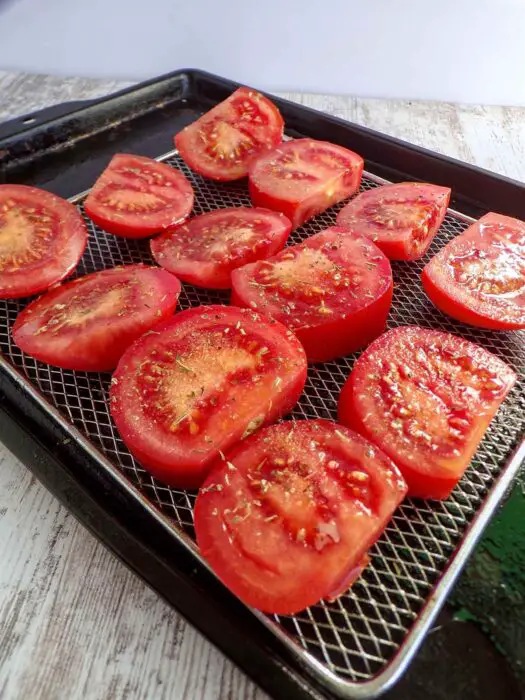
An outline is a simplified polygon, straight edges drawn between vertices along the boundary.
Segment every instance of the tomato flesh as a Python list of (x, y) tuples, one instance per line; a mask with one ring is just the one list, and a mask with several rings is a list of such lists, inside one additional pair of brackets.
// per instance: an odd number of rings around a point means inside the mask
[(294, 229), (301, 225), (314, 216), (355, 193), (359, 187), (363, 169), (363, 159), (354, 152), (337, 145), (311, 139), (299, 139), (283, 143), (273, 151), (260, 157), (253, 165), (249, 174), (249, 189), (253, 205), (280, 211), (291, 220)]
[(25, 352), (43, 362), (68, 369), (88, 371), (108, 371), (114, 369), (125, 349), (141, 335), (172, 315), (175, 309), (180, 291), (180, 283), (174, 276), (163, 270), (143, 265), (131, 265), (97, 272), (56, 287), (34, 301), (18, 315), (13, 328), (13, 337), (17, 345)]
[(306, 359), (299, 341), (281, 324), (268, 322), (251, 311), (221, 306), (203, 306), (179, 313), (168, 323), (137, 340), (123, 356), (113, 377), (111, 411), (122, 438), (130, 450), (150, 473), (170, 485), (186, 488), (197, 488), (206, 476), (210, 463), (217, 455), (265, 424), (290, 410), (298, 400), (306, 379)]
[(463, 474), (494, 415), (516, 380), (516, 373), (501, 360), (483, 348), (451, 334), (411, 326), (397, 328), (386, 333), (369, 346), (359, 358), (340, 395), (339, 416), (341, 422), (365, 436), (391, 457), (401, 470), (407, 482), (410, 496), (441, 499), (448, 496)]
[(250, 262), (268, 257), (282, 249), (291, 230), (291, 222), (282, 214), (259, 208), (234, 207), (215, 210), (193, 218), (187, 223), (173, 231), (167, 232), (151, 241), (151, 248), (153, 256), (159, 265), (172, 272), (184, 281), (198, 286), (219, 289), (231, 288), (231, 274), (233, 270)]
[(351, 233), (340, 227), (331, 227), (294, 246), (289, 246), (272, 258), (247, 265), (232, 272), (232, 304), (253, 308), (263, 314), (283, 323), (293, 330), (303, 345), (310, 361), (321, 362), (345, 355), (362, 347), (383, 332), (391, 303), (393, 286), (390, 263), (383, 253), (367, 238)]
[(407, 182), (380, 186), (362, 193), (349, 202), (338, 214), (337, 221), (339, 225), (367, 236), (392, 260), (414, 260), (423, 256), (428, 249), (446, 214), (451, 192), (450, 188), (415, 182)]
[(31, 295), (44, 290), (69, 275), (76, 267), (84, 251), (87, 240), (87, 228), (80, 214), (72, 204), (49, 192), (32, 187), (17, 185), (0, 185), (0, 298), (18, 298)]
[(277, 107), (268, 99), (261, 94), (251, 89), (243, 87), (237, 90), (229, 97), (210, 110), (175, 136), (175, 144), (182, 158), (193, 170), (206, 177), (221, 181), (230, 181), (246, 177), (250, 164), (263, 153), (275, 147), (282, 141), (284, 122)]
[(497, 330), (512, 330), (525, 328), (525, 223), (516, 219), (493, 213), (489, 213), (473, 224), (463, 233), (453, 239), (433, 257), (423, 270), (422, 280), (425, 291), (433, 303), (446, 314), (460, 321), (479, 327)]
[(345, 592), (366, 564), (368, 550), (381, 534), (392, 514), (406, 493), (406, 484), (392, 461), (355, 432), (325, 420), (280, 423), (266, 428), (237, 446), (222, 459), (217, 460), (198, 496), (194, 512), (197, 541), (203, 555), (219, 577), (245, 603), (269, 613), (292, 614), (318, 602), (322, 598), (332, 599)]
[(167, 165), (145, 157), (126, 154), (116, 154), (94, 185), (84, 203), (85, 210), (89, 217), (99, 226), (110, 233), (127, 238), (143, 238), (181, 224), (188, 218), (193, 207), (194, 193), (190, 183), (182, 173)]

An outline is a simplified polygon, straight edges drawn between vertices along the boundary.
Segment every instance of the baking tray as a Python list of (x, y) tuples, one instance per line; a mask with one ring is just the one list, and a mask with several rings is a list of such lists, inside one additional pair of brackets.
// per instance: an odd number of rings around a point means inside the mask
[[(415, 263), (394, 263), (395, 294), (388, 326), (411, 323), (455, 332), (490, 349), (513, 365), (522, 376), (491, 426), (461, 484), (446, 502), (405, 501), (372, 551), (371, 564), (351, 591), (333, 603), (322, 603), (291, 617), (267, 616), (247, 608), (222, 586), (202, 561), (194, 543), (192, 520), (194, 494), (169, 488), (148, 475), (130, 455), (118, 435), (108, 412), (109, 375), (64, 371), (35, 361), (15, 347), (8, 331), (24, 301), (0, 301), (0, 437), (99, 538), (276, 698), (375, 698), (389, 688), (406, 669), (480, 535), (509, 488), (525, 455), (521, 436), (525, 427), (524, 338), (521, 333), (496, 333), (468, 328), (441, 315), (425, 297), (418, 279), (425, 260), (476, 217), (490, 209), (525, 218), (525, 188), (521, 184), (286, 101), (273, 98), (283, 113), (289, 137), (307, 136), (329, 140), (358, 151), (367, 161), (361, 190), (386, 182), (408, 179), (426, 180), (453, 187), (454, 197), (448, 215), (426, 258)], [(238, 84), (198, 71), (183, 70), (96, 101), (59, 106), (0, 125), (0, 182), (35, 184), (70, 198), (83, 211), (83, 195), (115, 152), (124, 151), (156, 157), (182, 170), (191, 180), (196, 193), (195, 214), (222, 206), (249, 204), (246, 183), (215, 184), (192, 173), (173, 150), (172, 135), (234, 90)], [(357, 354), (336, 361), (310, 367), (306, 390), (293, 415), (299, 418), (336, 418), (336, 398)], [(89, 246), (75, 274), (80, 275), (114, 265), (151, 260), (147, 242), (119, 239), (104, 233), (89, 221)], [(179, 308), (228, 301), (228, 295), (183, 285)], [(293, 244), (335, 222), (337, 206), (296, 231), (289, 242)]]

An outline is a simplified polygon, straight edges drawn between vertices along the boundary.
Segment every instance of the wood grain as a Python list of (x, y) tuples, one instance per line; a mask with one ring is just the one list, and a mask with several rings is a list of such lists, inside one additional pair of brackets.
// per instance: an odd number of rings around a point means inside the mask
[(53, 76), (20, 74), (0, 71), (0, 121), (27, 114), (51, 105), (71, 101), (92, 99), (124, 88), (132, 84), (132, 81), (102, 81), (83, 78), (58, 78)]
[[(0, 657), (0, 697), (4, 700), (32, 698), (39, 700), (168, 700), (263, 700), (267, 696), (88, 533), (0, 443)], [(525, 181), (525, 108), (484, 107), (287, 93), (284, 97)], [(95, 97), (123, 87), (129, 83), (32, 76), (0, 72), (0, 121), (30, 112), (54, 103)]]
[(138, 700), (143, 698), (208, 700), (219, 698), (262, 700), (266, 695), (140, 580), (130, 572), (74, 519), (4, 447), (0, 445), (0, 629), (0, 696), (3, 700), (32, 698), (49, 700), (84, 699)]

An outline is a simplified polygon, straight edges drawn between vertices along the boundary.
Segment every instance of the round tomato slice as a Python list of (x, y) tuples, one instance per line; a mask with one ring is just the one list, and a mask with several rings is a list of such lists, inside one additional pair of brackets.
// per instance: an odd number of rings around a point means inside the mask
[(145, 157), (125, 154), (116, 154), (107, 167), (95, 183), (84, 203), (85, 211), (95, 224), (113, 234), (128, 238), (143, 238), (183, 223), (189, 216), (193, 207), (194, 197), (192, 186), (182, 173), (167, 165)]
[(407, 182), (397, 184), (383, 185), (360, 194), (347, 204), (339, 213), (337, 217), (338, 224), (369, 237), (391, 260), (414, 260), (422, 257), (429, 247), (445, 216), (449, 202), (451, 192), (450, 188), (415, 182)]
[(111, 411), (122, 438), (130, 450), (154, 476), (171, 485), (184, 488), (197, 488), (206, 476), (210, 463), (219, 453), (291, 409), (299, 398), (306, 379), (306, 359), (299, 341), (282, 325), (267, 321), (251, 311), (221, 306), (204, 306), (183, 311), (161, 328), (143, 336), (124, 354), (113, 377)]
[(185, 162), (195, 171), (206, 177), (221, 181), (230, 181), (245, 177), (252, 162), (263, 153), (277, 146), (282, 140), (284, 123), (280, 112), (272, 102), (261, 94), (249, 88), (241, 87), (225, 100), (217, 105), (175, 136), (175, 144)]
[(218, 576), (244, 602), (267, 613), (292, 614), (318, 602), (322, 598), (332, 599), (345, 592), (367, 563), (367, 552), (381, 534), (392, 514), (406, 493), (406, 485), (401, 475), (389, 458), (356, 433), (325, 420), (280, 423), (266, 428), (237, 446), (221, 460), (217, 460), (198, 496), (195, 508), (195, 525), (197, 541), (202, 553)]
[(198, 286), (218, 289), (225, 289), (231, 287), (231, 271), (243, 265), (273, 255), (282, 249), (291, 231), (291, 223), (283, 214), (264, 209), (244, 207), (233, 207), (220, 209), (195, 217), (179, 228), (165, 233), (151, 241), (151, 248), (153, 256), (159, 265), (180, 277), (184, 281)]
[(342, 423), (354, 429), (376, 444), (389, 455), (402, 471), (412, 496), (441, 499), (448, 497), (467, 467), (491, 420), (516, 380), (516, 373), (501, 360), (483, 348), (451, 334), (415, 327), (400, 327), (386, 333), (369, 346), (360, 356), (340, 395), (339, 416)]
[(88, 371), (108, 371), (114, 369), (125, 349), (141, 335), (172, 315), (176, 306), (181, 287), (179, 281), (174, 276), (163, 270), (143, 265), (131, 265), (97, 272), (56, 287), (30, 304), (18, 315), (13, 328), (13, 337), (17, 345), (25, 352), (43, 362), (68, 369)]
[(457, 320), (479, 327), (498, 330), (525, 329), (525, 222), (495, 213), (489, 213), (473, 224), (463, 233), (453, 239), (433, 257), (423, 270), (422, 280), (425, 291), (433, 303), (444, 312)]
[(249, 172), (249, 190), (254, 206), (264, 207), (282, 212), (291, 220), (294, 229), (321, 212), (355, 193), (359, 187), (363, 169), (363, 161), (362, 157), (347, 149), (337, 145), (311, 139), (299, 139), (283, 143), (273, 151), (258, 158)]
[(384, 331), (392, 298), (393, 284), (390, 263), (383, 253), (367, 238), (351, 233), (340, 227), (331, 227), (310, 237), (302, 244), (288, 247), (272, 258), (247, 265), (232, 272), (232, 304), (252, 308), (286, 325), (293, 330), (303, 345), (311, 362), (324, 362), (350, 353), (364, 346)]
[(69, 275), (76, 267), (84, 251), (87, 240), (87, 228), (80, 214), (72, 204), (49, 192), (32, 187), (17, 185), (0, 185), (0, 298), (19, 298), (40, 292)]

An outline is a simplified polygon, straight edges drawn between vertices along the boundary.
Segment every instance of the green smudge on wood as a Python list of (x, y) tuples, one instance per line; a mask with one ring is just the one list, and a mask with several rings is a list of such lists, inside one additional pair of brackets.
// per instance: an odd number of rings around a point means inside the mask
[(456, 619), (475, 621), (486, 631), (500, 651), (505, 654), (521, 681), (525, 682), (525, 476), (523, 472), (508, 501), (489, 527), (453, 593), (451, 602), (457, 608)]

